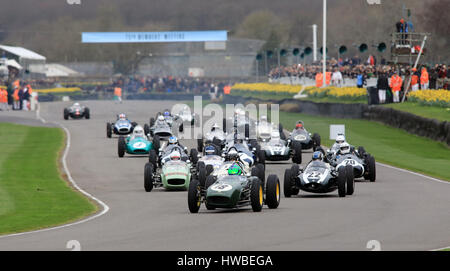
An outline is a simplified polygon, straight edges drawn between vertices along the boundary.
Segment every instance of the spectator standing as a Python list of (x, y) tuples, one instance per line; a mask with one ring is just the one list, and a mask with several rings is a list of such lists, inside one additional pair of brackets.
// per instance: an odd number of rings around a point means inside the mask
[(0, 110), (3, 111), (7, 111), (8, 109), (8, 92), (4, 89), (0, 89)]
[(315, 78), (316, 82), (316, 87), (320, 88), (321, 86), (322, 88), (323, 82), (323, 74), (321, 73), (317, 73)]
[(426, 68), (424, 66), (421, 71), (420, 80), (421, 89), (423, 90), (427, 90), (429, 87), (429, 76)]
[(386, 92), (387, 92), (389, 88), (389, 84), (387, 76), (385, 72), (381, 72), (378, 77), (377, 83), (377, 87), (379, 96), (379, 101), (381, 104), (386, 102)]
[(29, 109), (29, 103), (30, 95), (28, 87), (25, 87), (23, 90), (23, 94), (22, 98), (23, 102), (22, 108), (24, 111), (28, 111)]
[(14, 88), (13, 97), (14, 102), (13, 106), (13, 110), (19, 110), (20, 108), (20, 104), (19, 89), (16, 85)]
[(343, 80), (342, 73), (337, 69), (336, 68), (332, 75), (332, 80), (331, 80), (333, 85), (338, 87), (342, 86), (343, 82)]
[(8, 95), (7, 98), (8, 102), (8, 106), (12, 109), (13, 109), (13, 94), (14, 90), (12, 86), (12, 84), (8, 83), (7, 87), (7, 91)]
[(412, 69), (411, 78), (411, 90), (413, 91), (415, 91), (419, 90), (419, 75), (416, 68), (414, 68)]
[(399, 101), (399, 93), (401, 90), (403, 81), (401, 77), (398, 75), (398, 71), (394, 71), (394, 75), (392, 75), (390, 85), (391, 89), (393, 93), (393, 99), (394, 103), (398, 103)]
[(363, 87), (366, 83), (366, 79), (365, 75), (361, 72), (357, 75), (357, 87), (359, 88), (363, 88)]
[(113, 98), (116, 102), (117, 104), (117, 102), (122, 103), (122, 89), (118, 86), (117, 85), (114, 89), (114, 98)]
[(19, 110), (22, 110), (23, 108), (23, 97), (24, 91), (22, 87), (19, 87), (19, 93), (18, 91), (19, 101)]

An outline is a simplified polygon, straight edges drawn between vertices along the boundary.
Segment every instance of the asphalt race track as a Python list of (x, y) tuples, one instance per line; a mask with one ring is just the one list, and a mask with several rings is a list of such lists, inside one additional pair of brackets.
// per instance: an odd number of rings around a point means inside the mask
[[(90, 101), (83, 103), (91, 108), (91, 120), (63, 120), (62, 111), (70, 103), (41, 103), (41, 116), (49, 122), (62, 123), (71, 133), (71, 148), (67, 160), (72, 176), (80, 187), (107, 204), (110, 209), (105, 215), (81, 224), (47, 231), (13, 236), (0, 237), (0, 250), (67, 250), (66, 245), (69, 240), (79, 240), (82, 250), (366, 250), (368, 240), (378, 240), (382, 250), (427, 250), (450, 246), (450, 183), (441, 183), (421, 176), (377, 164), (377, 182), (356, 182), (355, 195), (340, 199), (337, 195), (337, 191), (327, 195), (315, 195), (301, 191), (298, 197), (282, 198), (278, 209), (270, 210), (265, 207), (261, 213), (253, 213), (251, 208), (231, 211), (207, 211), (203, 205), (198, 214), (189, 213), (187, 203), (187, 192), (166, 192), (161, 187), (149, 193), (144, 192), (143, 174), (147, 156), (117, 158), (117, 137), (106, 139), (105, 122), (115, 120), (115, 114), (125, 112), (132, 121), (144, 124), (159, 111), (172, 106), (176, 102), (162, 101), (127, 101), (117, 106), (111, 101)], [(36, 124), (31, 119), (36, 117), (35, 112), (11, 112), (0, 115), (0, 121)], [(272, 164), (268, 163), (266, 174), (278, 174), (282, 185), (284, 169), (290, 167), (290, 162)], [(311, 155), (310, 151), (303, 156), (304, 163), (309, 162)], [(194, 146), (194, 141), (184, 142), (189, 148)]]

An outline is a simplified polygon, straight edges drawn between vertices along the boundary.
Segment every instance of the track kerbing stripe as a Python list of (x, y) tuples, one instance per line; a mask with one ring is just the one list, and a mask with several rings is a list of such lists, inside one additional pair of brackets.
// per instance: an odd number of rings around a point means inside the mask
[[(73, 187), (87, 197), (98, 203), (102, 207), (102, 211), (98, 213), (81, 220), (71, 223), (53, 227), (37, 230), (25, 232), (11, 234), (0, 236), (0, 240), (2, 238), (11, 237), (29, 234), (43, 232), (60, 229), (80, 224), (84, 223), (97, 218), (107, 213), (110, 209), (108, 205), (82, 189), (78, 186), (72, 177), (67, 165), (66, 159), (70, 148), (71, 140), (71, 135), (68, 129), (61, 124), (55, 123), (63, 129), (67, 137), (66, 144), (62, 159), (63, 168), (66, 174), (69, 181)], [(38, 103), (38, 107), (36, 111), (36, 118), (42, 122), (47, 123), (45, 119), (40, 116), (40, 106)]]

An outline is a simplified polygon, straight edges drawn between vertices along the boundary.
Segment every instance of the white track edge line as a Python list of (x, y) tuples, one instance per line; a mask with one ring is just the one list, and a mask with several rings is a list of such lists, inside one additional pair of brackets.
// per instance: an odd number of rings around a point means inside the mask
[[(63, 156), (61, 160), (63, 164), (63, 167), (69, 181), (75, 189), (82, 193), (82, 194), (98, 203), (102, 207), (102, 211), (98, 213), (81, 220), (74, 222), (58, 226), (37, 230), (18, 233), (11, 234), (0, 236), (0, 239), (4, 238), (24, 235), (28, 234), (37, 233), (60, 229), (80, 224), (84, 223), (97, 218), (105, 214), (110, 210), (109, 206), (102, 201), (80, 188), (72, 177), (67, 165), (66, 159), (70, 148), (71, 136), (69, 130), (64, 126), (62, 124), (56, 123), (58, 125), (65, 131), (67, 137), (66, 141), (66, 145)], [(38, 103), (38, 108), (36, 112), (36, 118), (42, 122), (47, 123), (45, 119), (40, 116), (40, 106)]]

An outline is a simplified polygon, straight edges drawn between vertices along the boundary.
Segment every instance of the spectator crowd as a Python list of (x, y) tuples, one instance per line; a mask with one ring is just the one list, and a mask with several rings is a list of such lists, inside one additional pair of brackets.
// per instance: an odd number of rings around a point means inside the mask
[(23, 110), (27, 111), (30, 110), (30, 101), (32, 96), (33, 90), (29, 82), (20, 82), (20, 80), (16, 80), (10, 84), (6, 83), (5, 85), (0, 86), (0, 111), (19, 110)]

